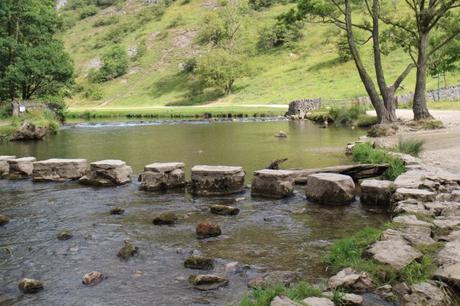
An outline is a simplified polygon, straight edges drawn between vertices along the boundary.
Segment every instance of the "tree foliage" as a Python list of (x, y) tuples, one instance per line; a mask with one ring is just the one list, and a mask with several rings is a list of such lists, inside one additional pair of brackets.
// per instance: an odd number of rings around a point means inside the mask
[(28, 99), (61, 95), (64, 89), (71, 85), (73, 80), (73, 66), (70, 57), (65, 53), (62, 42), (54, 36), (61, 27), (61, 21), (54, 8), (55, 4), (54, 0), (30, 0), (26, 1), (2, 0), (0, 4), (0, 101), (10, 101), (16, 99)]
[(105, 82), (116, 78), (120, 76), (125, 74), (129, 65), (129, 58), (127, 53), (124, 48), (116, 45), (109, 49), (102, 57), (103, 65), (99, 70), (94, 70), (90, 72), (89, 77), (90, 80), (97, 83)]

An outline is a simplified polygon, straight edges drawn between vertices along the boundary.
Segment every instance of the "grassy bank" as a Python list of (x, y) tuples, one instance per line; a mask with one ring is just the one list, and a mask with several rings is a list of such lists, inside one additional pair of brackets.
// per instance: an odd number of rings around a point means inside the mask
[(33, 124), (37, 127), (45, 128), (49, 130), (49, 133), (54, 134), (58, 132), (60, 124), (55, 115), (48, 111), (42, 111), (38, 112), (33, 112), (25, 114), (20, 117), (13, 117), (0, 119), (0, 141), (9, 139), (19, 130), (21, 126), (24, 122), (28, 122)]

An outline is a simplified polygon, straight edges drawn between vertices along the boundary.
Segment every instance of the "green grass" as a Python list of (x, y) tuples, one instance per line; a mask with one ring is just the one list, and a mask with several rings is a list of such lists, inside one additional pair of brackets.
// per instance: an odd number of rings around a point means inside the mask
[(400, 175), (406, 171), (405, 165), (402, 160), (396, 157), (392, 156), (388, 154), (384, 150), (380, 149), (373, 148), (371, 144), (367, 143), (361, 143), (363, 144), (358, 144), (353, 148), (352, 157), (353, 162), (367, 164), (388, 164), (389, 166), (387, 170), (383, 173), (382, 178), (390, 180), (394, 180)]
[(423, 152), (425, 143), (424, 140), (416, 139), (400, 139), (396, 148), (398, 152), (411, 155), (415, 157), (417, 157)]
[(286, 296), (291, 299), (299, 302), (308, 297), (317, 296), (321, 296), (322, 292), (321, 288), (314, 287), (306, 282), (300, 282), (288, 287), (284, 286), (283, 284), (279, 284), (275, 286), (267, 288), (257, 288), (250, 291), (243, 299), (240, 303), (240, 306), (269, 306), (271, 301), (277, 296), (281, 295)]
[(401, 272), (401, 278), (404, 279), (407, 284), (410, 285), (422, 282), (429, 280), (435, 271), (436, 271), (437, 267), (434, 263), (432, 257), (428, 255), (424, 255), (420, 261), (414, 261), (405, 267)]
[(349, 105), (336, 105), (332, 104), (331, 106), (310, 112), (307, 115), (307, 119), (321, 124), (326, 122), (333, 122), (339, 126), (356, 126), (364, 128), (374, 125), (378, 122), (376, 116), (368, 115), (366, 113), (368, 106), (351, 104)]

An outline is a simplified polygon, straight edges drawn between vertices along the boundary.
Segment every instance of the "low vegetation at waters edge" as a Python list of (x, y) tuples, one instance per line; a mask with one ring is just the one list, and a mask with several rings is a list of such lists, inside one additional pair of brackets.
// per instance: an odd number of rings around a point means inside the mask
[(33, 124), (37, 127), (47, 128), (51, 134), (55, 134), (59, 132), (60, 123), (56, 115), (50, 111), (46, 110), (44, 111), (34, 111), (24, 114), (20, 117), (12, 117), (8, 118), (0, 119), (0, 139), (7, 139), (15, 133), (21, 126), (24, 122), (28, 122)]
[(212, 117), (223, 118), (235, 118), (258, 117), (270, 117), (283, 116), (288, 108), (268, 107), (238, 107), (227, 106), (223, 107), (185, 107), (163, 108), (113, 109), (108, 109), (86, 110), (74, 109), (68, 110), (65, 114), (66, 119), (83, 119), (87, 120), (101, 118), (175, 118), (208, 118)]
[(352, 161), (357, 163), (370, 164), (388, 164), (389, 168), (383, 173), (382, 178), (390, 180), (394, 180), (400, 175), (406, 171), (406, 168), (403, 161), (400, 158), (393, 156), (384, 150), (375, 148), (369, 143), (362, 143), (357, 145), (353, 148), (352, 155)]
[(369, 106), (353, 104), (348, 106), (333, 106), (319, 110), (314, 111), (310, 112), (307, 116), (308, 119), (318, 123), (333, 122), (339, 126), (348, 126), (369, 127), (378, 123), (377, 117), (375, 116), (367, 115), (366, 112)]
[(397, 151), (401, 153), (412, 155), (412, 156), (417, 157), (423, 152), (424, 148), (425, 141), (424, 140), (416, 139), (400, 139), (396, 148)]
[(429, 119), (427, 120), (411, 121), (407, 123), (407, 125), (413, 128), (421, 130), (431, 130), (440, 129), (444, 128), (444, 125), (442, 121), (434, 119)]

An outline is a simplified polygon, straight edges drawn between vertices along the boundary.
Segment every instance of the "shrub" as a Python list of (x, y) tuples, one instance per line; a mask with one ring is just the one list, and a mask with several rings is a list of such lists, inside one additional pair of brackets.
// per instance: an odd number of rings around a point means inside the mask
[(187, 59), (183, 65), (183, 72), (188, 73), (193, 73), (195, 70), (197, 66), (197, 62), (196, 58), (189, 58), (191, 59)]
[(249, 5), (252, 9), (257, 10), (261, 10), (265, 8), (267, 8), (273, 5), (274, 1), (275, 0), (249, 0)]
[(118, 23), (119, 19), (117, 16), (109, 16), (111, 17), (107, 17), (101, 18), (95, 21), (94, 26), (95, 27), (100, 27), (107, 26), (113, 24)]
[(89, 85), (83, 89), (83, 97), (87, 98), (85, 99), (96, 100), (100, 100), (104, 98), (103, 92), (101, 87), (97, 85)]
[(356, 105), (337, 107), (332, 107), (329, 111), (330, 116), (332, 117), (334, 121), (337, 125), (346, 126), (350, 126), (362, 116), (366, 114), (366, 108), (363, 106), (356, 104)]
[(352, 58), (352, 54), (351, 54), (346, 35), (341, 35), (338, 40), (336, 44), (337, 49), (340, 62), (342, 62), (342, 63), (350, 61)]
[(293, 23), (288, 24), (282, 21), (277, 21), (274, 25), (262, 28), (259, 32), (259, 36), (257, 44), (257, 48), (262, 51), (267, 51), (278, 47), (285, 46), (290, 46), (301, 38), (302, 34), (300, 30), (303, 24), (297, 21)]
[(93, 16), (97, 14), (97, 7), (93, 5), (88, 5), (90, 6), (86, 6), (80, 9), (80, 19), (85, 19), (85, 18)]
[(217, 45), (227, 37), (224, 21), (215, 14), (210, 14), (205, 16), (203, 21), (203, 25), (198, 33), (196, 38), (197, 42), (203, 45), (206, 44), (210, 44)]
[(114, 46), (102, 56), (103, 64), (101, 68), (98, 71), (92, 70), (88, 76), (91, 81), (98, 83), (108, 81), (116, 78), (126, 73), (129, 63), (128, 55), (125, 49), (119, 46)]
[(402, 153), (409, 154), (413, 156), (418, 157), (420, 153), (424, 150), (424, 140), (414, 139), (408, 139), (406, 140), (400, 139), (396, 150)]

